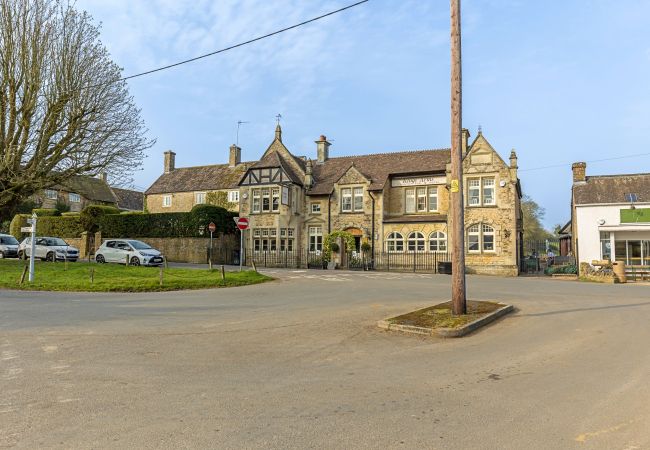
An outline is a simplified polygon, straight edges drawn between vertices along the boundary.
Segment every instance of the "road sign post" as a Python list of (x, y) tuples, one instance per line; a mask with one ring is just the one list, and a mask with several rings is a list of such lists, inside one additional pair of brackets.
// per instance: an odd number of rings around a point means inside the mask
[(239, 258), (240, 268), (240, 272), (242, 271), (244, 255), (244, 241), (243, 239), (244, 231), (249, 228), (249, 222), (248, 218), (244, 217), (233, 217), (234, 220), (237, 226), (240, 231), (240, 253)]
[(29, 281), (31, 284), (34, 280), (34, 275), (35, 269), (34, 265), (35, 257), (35, 243), (36, 233), (37, 217), (36, 213), (33, 213), (31, 219), (26, 220), (31, 226), (31, 246), (30, 253), (29, 276)]

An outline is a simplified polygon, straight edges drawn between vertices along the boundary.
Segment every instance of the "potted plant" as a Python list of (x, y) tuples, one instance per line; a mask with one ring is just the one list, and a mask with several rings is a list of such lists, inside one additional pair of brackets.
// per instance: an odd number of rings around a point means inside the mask
[(335, 253), (338, 253), (340, 249), (340, 248), (338, 244), (339, 243), (333, 242), (330, 245), (330, 250)]

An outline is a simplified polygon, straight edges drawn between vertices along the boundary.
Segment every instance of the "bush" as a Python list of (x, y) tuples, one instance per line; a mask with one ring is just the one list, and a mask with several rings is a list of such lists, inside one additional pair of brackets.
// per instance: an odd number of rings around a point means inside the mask
[(32, 212), (36, 213), (39, 218), (41, 217), (45, 217), (60, 216), (61, 212), (60, 211), (56, 209), (42, 208), (35, 208)]
[(339, 243), (333, 242), (330, 245), (330, 249), (332, 252), (339, 253), (337, 252), (341, 249), (340, 248), (338, 244)]
[(27, 219), (31, 217), (31, 214), (16, 214), (12, 220), (9, 227), (9, 233), (15, 237), (20, 240), (28, 234), (22, 233), (19, 228), (23, 227), (28, 226)]
[(111, 206), (99, 205), (89, 205), (82, 210), (80, 214), (81, 225), (84, 231), (92, 232), (93, 233), (99, 231), (99, 222), (103, 216), (111, 214), (120, 214), (120, 209)]
[(569, 265), (555, 266), (547, 267), (544, 271), (545, 275), (560, 274), (576, 274), (578, 273), (576, 265), (570, 264)]
[(84, 230), (81, 224), (80, 216), (43, 217), (37, 220), (37, 234), (40, 236), (52, 236), (66, 238), (78, 238)]
[(361, 245), (361, 248), (362, 252), (366, 253), (370, 252), (372, 248), (371, 244), (367, 242), (363, 242)]

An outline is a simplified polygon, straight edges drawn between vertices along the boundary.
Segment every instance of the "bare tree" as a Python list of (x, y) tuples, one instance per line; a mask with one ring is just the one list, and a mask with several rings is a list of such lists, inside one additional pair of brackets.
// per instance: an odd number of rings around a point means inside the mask
[(155, 143), (146, 137), (147, 131), (126, 85), (121, 79), (121, 68), (116, 65), (99, 39), (99, 31), (88, 14), (57, 0), (0, 0), (0, 217), (5, 216), (24, 200), (45, 188), (62, 183), (76, 175), (95, 175), (105, 171), (115, 182), (126, 181), (141, 164), (145, 150)]

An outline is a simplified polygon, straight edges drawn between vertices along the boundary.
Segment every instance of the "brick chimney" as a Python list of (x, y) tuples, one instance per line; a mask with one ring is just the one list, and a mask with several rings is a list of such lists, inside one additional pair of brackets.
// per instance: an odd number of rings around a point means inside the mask
[(240, 164), (241, 162), (241, 148), (234, 144), (230, 146), (229, 165), (230, 168), (234, 167)]
[(175, 158), (176, 154), (173, 151), (169, 150), (165, 152), (164, 153), (164, 173), (168, 173), (172, 172), (175, 168)]
[(320, 139), (314, 142), (317, 144), (317, 163), (323, 163), (328, 160), (329, 156), (329, 148), (331, 144), (328, 142), (326, 136), (322, 135), (318, 138)]
[(461, 132), (461, 143), (462, 157), (463, 157), (467, 154), (468, 148), (468, 143), (470, 135), (469, 130), (464, 128), (463, 128)]
[(577, 162), (572, 165), (573, 179), (573, 183), (582, 183), (586, 182), (586, 162)]
[(313, 167), (311, 159), (308, 159), (306, 163), (306, 167), (304, 180), (304, 184), (307, 189), (311, 188), (313, 184)]
[(104, 171), (103, 171), (99, 173), (99, 179), (105, 183), (107, 183), (107, 173)]
[(510, 160), (510, 170), (511, 178), (514, 182), (517, 178), (518, 162), (518, 158), (515, 149), (512, 149), (509, 160)]

